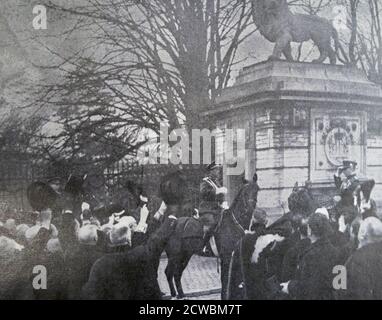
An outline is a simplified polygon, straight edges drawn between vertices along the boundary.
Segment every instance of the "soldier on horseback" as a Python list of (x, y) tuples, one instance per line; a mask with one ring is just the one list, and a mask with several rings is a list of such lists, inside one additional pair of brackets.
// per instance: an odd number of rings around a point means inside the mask
[[(226, 188), (221, 186), (220, 182), (222, 167), (214, 162), (213, 162), (206, 168), (208, 172), (206, 177), (202, 181), (200, 185), (200, 196), (199, 215), (202, 216), (205, 214), (219, 215), (223, 210), (228, 208), (227, 202), (225, 200), (225, 196), (227, 192)], [(203, 254), (208, 255), (213, 255), (212, 250), (207, 243), (210, 238), (212, 230), (206, 230), (204, 238), (205, 240), (205, 246), (203, 250)]]
[(200, 187), (200, 197), (199, 214), (202, 215), (205, 213), (221, 213), (222, 208), (227, 209), (227, 203), (225, 200), (225, 196), (227, 192), (226, 188), (221, 186), (220, 181), (222, 167), (214, 162), (207, 166), (208, 175), (201, 181)]
[[(343, 165), (338, 168), (337, 172), (334, 176), (334, 181), (336, 186), (340, 193), (342, 205), (346, 206), (350, 205), (354, 205), (354, 200), (353, 196), (354, 192), (359, 184), (359, 181), (356, 175), (355, 171), (357, 163), (353, 161), (343, 161)], [(342, 180), (341, 175), (345, 176)]]
[(340, 196), (340, 200), (336, 206), (338, 218), (342, 216), (344, 221), (340, 220), (339, 219), (340, 229), (343, 224), (342, 230), (347, 225), (348, 225), (354, 220), (358, 213), (356, 203), (356, 193), (360, 184), (355, 172), (357, 164), (355, 161), (343, 161), (343, 165), (338, 168), (337, 172), (334, 176), (334, 182)]

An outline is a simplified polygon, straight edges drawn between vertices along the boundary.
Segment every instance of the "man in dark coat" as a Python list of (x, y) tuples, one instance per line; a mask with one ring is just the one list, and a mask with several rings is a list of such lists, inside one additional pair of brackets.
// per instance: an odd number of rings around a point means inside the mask
[(182, 214), (181, 209), (187, 190), (187, 184), (181, 172), (177, 172), (169, 174), (162, 178), (160, 185), (160, 195), (167, 208), (164, 214), (164, 220), (159, 227), (148, 239), (144, 244), (139, 245), (124, 253), (119, 253), (109, 254), (96, 261), (91, 270), (88, 282), (83, 289), (83, 297), (87, 299), (114, 299), (137, 300), (160, 300), (162, 296), (157, 279), (157, 274), (160, 256), (175, 230), (177, 223), (177, 217)]
[(312, 243), (305, 253), (298, 267), (298, 271), (297, 278), (288, 282), (282, 284), (283, 292), (290, 294), (292, 298), (300, 300), (328, 300), (333, 299), (333, 288), (332, 284), (333, 278), (333, 269), (338, 263), (338, 251), (330, 242), (327, 235), (330, 234), (330, 226), (328, 218), (324, 215), (320, 213), (314, 213), (309, 218), (308, 224), (310, 231), (309, 237)]
[(298, 266), (307, 250), (310, 247), (311, 243), (307, 233), (307, 226), (306, 224), (299, 227), (300, 235), (299, 233), (300, 238), (296, 242), (286, 253), (283, 259), (283, 262), (281, 276), (281, 281), (288, 281), (297, 277), (298, 270)]
[(352, 256), (348, 260), (345, 265), (347, 273), (346, 289), (336, 291), (336, 299), (353, 300), (382, 300), (382, 222), (378, 219), (374, 217), (370, 217), (362, 222), (359, 232), (359, 236), (360, 248), (354, 252)]
[(87, 299), (134, 300), (156, 300), (161, 298), (161, 294), (157, 280), (157, 276), (156, 261), (162, 252), (168, 240), (175, 230), (176, 222), (176, 217), (172, 216), (167, 217), (161, 226), (148, 240), (146, 244), (138, 246), (125, 253), (121, 253), (109, 254), (96, 261), (91, 270), (88, 282), (83, 289), (83, 298)]

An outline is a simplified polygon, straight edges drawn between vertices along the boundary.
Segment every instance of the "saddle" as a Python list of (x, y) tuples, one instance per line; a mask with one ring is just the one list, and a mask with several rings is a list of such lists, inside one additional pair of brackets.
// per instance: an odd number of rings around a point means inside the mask
[(177, 220), (179, 221), (178, 222), (176, 228), (176, 233), (179, 234), (182, 239), (189, 238), (203, 238), (204, 234), (203, 233), (203, 226), (201, 222), (197, 219), (193, 217), (182, 217)]

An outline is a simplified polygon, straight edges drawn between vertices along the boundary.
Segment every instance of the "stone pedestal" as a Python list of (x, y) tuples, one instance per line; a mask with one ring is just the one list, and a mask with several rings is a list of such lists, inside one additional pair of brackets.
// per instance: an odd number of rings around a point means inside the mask
[[(261, 189), (258, 200), (258, 206), (280, 213), (288, 210), (286, 203), (295, 183), (302, 185), (308, 180), (312, 182), (317, 195), (321, 195), (323, 203), (334, 188), (333, 175), (336, 169), (345, 158), (358, 161), (358, 173), (360, 177), (368, 177), (376, 179), (376, 186), (372, 195), (377, 201), (382, 201), (382, 89), (369, 81), (363, 72), (355, 68), (322, 64), (300, 63), (278, 61), (260, 63), (243, 69), (232, 87), (226, 89), (218, 99), (215, 108), (207, 111), (206, 115), (221, 129), (233, 128), (242, 128), (246, 130), (246, 145), (245, 174), (247, 178), (251, 178), (254, 172), (257, 172)], [(229, 190), (228, 200), (232, 201), (239, 187), (240, 180), (236, 177), (225, 176), (224, 181)], [(220, 156), (224, 157), (223, 149)]]

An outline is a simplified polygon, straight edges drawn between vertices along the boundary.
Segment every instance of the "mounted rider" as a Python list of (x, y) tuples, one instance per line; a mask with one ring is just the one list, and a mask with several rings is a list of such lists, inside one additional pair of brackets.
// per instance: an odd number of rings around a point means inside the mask
[(56, 200), (52, 206), (52, 210), (55, 217), (62, 213), (63, 210), (68, 210), (72, 211), (75, 217), (79, 218), (82, 210), (81, 209), (82, 200), (84, 193), (83, 185), (88, 175), (86, 174), (79, 176), (70, 174), (67, 180), (59, 176), (55, 176), (49, 177), (46, 181), (46, 185), (52, 189), (56, 195)]
[[(220, 215), (223, 209), (228, 209), (227, 201), (226, 203), (225, 198), (226, 193), (227, 195), (227, 189), (221, 185), (222, 166), (213, 162), (206, 167), (207, 173), (206, 177), (203, 178), (200, 187), (200, 193), (199, 216), (202, 217), (206, 214)], [(213, 240), (211, 237), (213, 230), (208, 226), (204, 226), (204, 245), (203, 254), (208, 256), (212, 256), (216, 254), (215, 245), (207, 242)]]
[(343, 165), (338, 168), (337, 172), (334, 176), (334, 181), (336, 186), (340, 193), (341, 197), (341, 203), (346, 206), (354, 204), (354, 192), (357, 188), (359, 184), (359, 181), (355, 172), (356, 167), (358, 162), (352, 161), (348, 161), (343, 161)]
[(222, 166), (213, 162), (206, 167), (207, 171), (207, 175), (202, 180), (200, 187), (200, 194), (199, 215), (201, 216), (206, 213), (219, 214), (222, 210), (228, 208), (227, 202), (225, 200), (225, 196), (227, 193), (227, 189), (221, 186), (221, 182)]
[(355, 161), (343, 160), (343, 165), (339, 167), (334, 177), (334, 182), (340, 197), (340, 199), (336, 207), (337, 212), (339, 216), (344, 216), (345, 221), (343, 221), (346, 225), (355, 218), (358, 212), (357, 207), (357, 199), (356, 194), (358, 189), (360, 185), (360, 182), (355, 172), (357, 164)]

